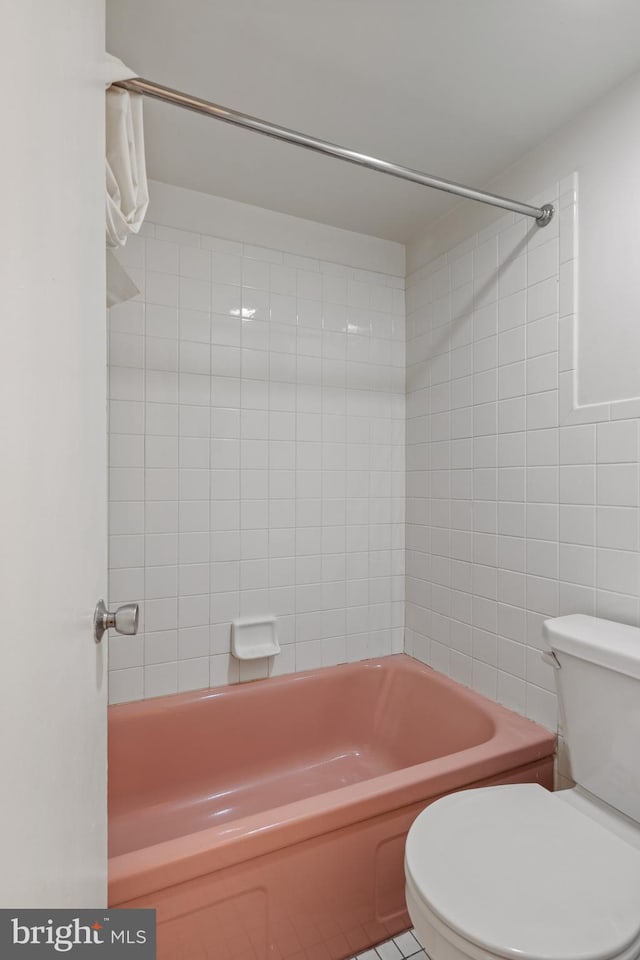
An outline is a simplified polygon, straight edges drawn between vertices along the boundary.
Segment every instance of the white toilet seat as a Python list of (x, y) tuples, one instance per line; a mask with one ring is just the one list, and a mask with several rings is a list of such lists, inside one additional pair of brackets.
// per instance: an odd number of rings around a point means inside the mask
[[(423, 899), (416, 896), (413, 885), (407, 882), (406, 893), (406, 901), (410, 917), (430, 960), (504, 960), (504, 955), (488, 951), (465, 938), (442, 922), (430, 909)], [(627, 950), (610, 960), (637, 960), (640, 956), (640, 942), (636, 941)], [(531, 960), (526, 955), (515, 953), (511, 955), (521, 960)], [(554, 955), (550, 954), (548, 960), (552, 960)]]
[(429, 806), (414, 822), (407, 839), (405, 866), (409, 913), (433, 960), (517, 960), (635, 960), (640, 957), (640, 852), (601, 825), (535, 784), (482, 788), (450, 795)]

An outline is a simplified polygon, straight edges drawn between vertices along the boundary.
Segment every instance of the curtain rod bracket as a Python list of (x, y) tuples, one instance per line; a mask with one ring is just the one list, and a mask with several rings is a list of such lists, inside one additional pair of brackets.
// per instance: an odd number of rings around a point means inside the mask
[(542, 207), (540, 216), (535, 218), (536, 222), (540, 228), (548, 225), (552, 219), (554, 214), (554, 206), (551, 204), (544, 204)]

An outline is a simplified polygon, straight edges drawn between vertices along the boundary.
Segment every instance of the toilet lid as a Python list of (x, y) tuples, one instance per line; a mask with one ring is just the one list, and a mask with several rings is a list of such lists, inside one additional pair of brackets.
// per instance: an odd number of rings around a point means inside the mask
[(464, 938), (501, 957), (535, 960), (613, 960), (636, 943), (640, 948), (640, 851), (538, 785), (525, 784), (476, 789), (449, 795), (428, 807), (414, 822), (407, 837), (405, 869), (413, 895), (423, 902), (448, 926)]

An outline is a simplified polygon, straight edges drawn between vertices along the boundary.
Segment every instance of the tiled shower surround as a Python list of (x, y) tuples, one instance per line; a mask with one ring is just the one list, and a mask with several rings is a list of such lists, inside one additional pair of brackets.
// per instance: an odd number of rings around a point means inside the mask
[(575, 181), (570, 177), (555, 189), (559, 211), (549, 227), (541, 230), (510, 214), (411, 275), (407, 282), (407, 651), (458, 681), (555, 730), (557, 708), (552, 669), (540, 660), (542, 622), (547, 617), (571, 613), (586, 613), (639, 624), (639, 551), (638, 401), (574, 407), (574, 367)]
[[(403, 646), (405, 359), (404, 279), (147, 223), (142, 236), (130, 238), (120, 257), (143, 294), (110, 310), (110, 604), (142, 600), (139, 637), (110, 637), (110, 700), (118, 702), (398, 652)], [(238, 616), (276, 614), (283, 652), (274, 660), (239, 663), (230, 656), (230, 622)]]
[[(144, 295), (110, 311), (111, 602), (143, 599), (141, 636), (110, 639), (111, 701), (133, 699), (400, 651), (404, 650), (472, 688), (555, 730), (557, 709), (553, 672), (540, 658), (542, 620), (577, 611), (640, 625), (640, 400), (575, 407), (574, 302), (576, 184), (572, 176), (555, 188), (557, 215), (543, 231), (511, 213), (407, 277), (406, 456), (406, 612), (404, 605), (405, 333), (403, 279), (147, 223), (144, 236), (131, 239), (121, 256)], [(229, 623), (237, 615), (277, 614), (283, 651), (273, 662), (240, 665), (229, 656)]]

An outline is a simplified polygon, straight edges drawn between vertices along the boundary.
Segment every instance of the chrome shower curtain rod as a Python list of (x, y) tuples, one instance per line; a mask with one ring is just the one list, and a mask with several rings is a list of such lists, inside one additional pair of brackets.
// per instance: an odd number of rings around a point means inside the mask
[(537, 207), (426, 174), (419, 171), (357, 152), (262, 120), (187, 94), (142, 78), (133, 78), (112, 84), (123, 89), (179, 106), (234, 125), (323, 154), (330, 156), (408, 181), (514, 212), (534, 219), (539, 226), (545, 227), (553, 217), (554, 209), (552, 203)]

